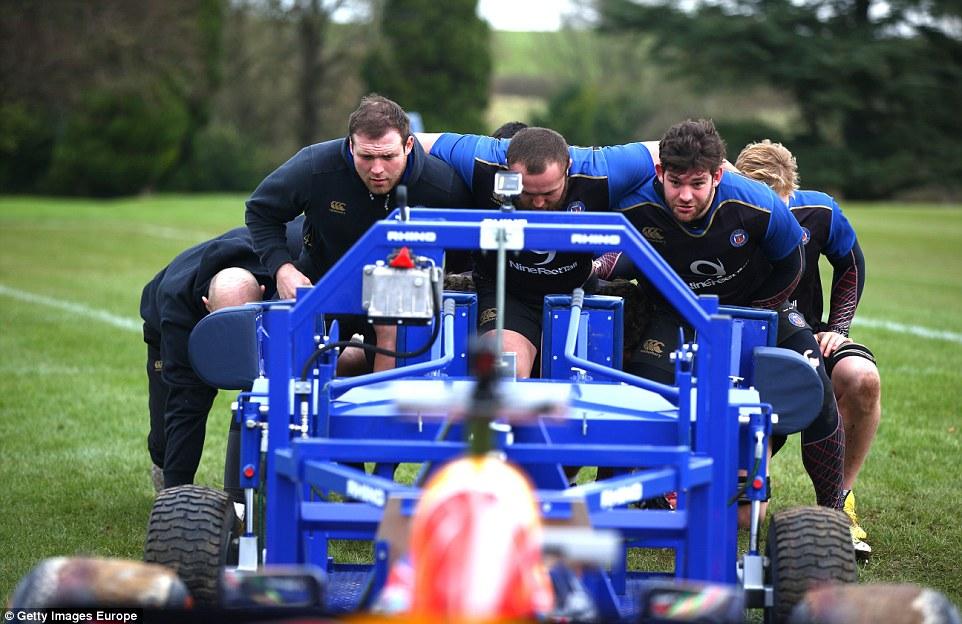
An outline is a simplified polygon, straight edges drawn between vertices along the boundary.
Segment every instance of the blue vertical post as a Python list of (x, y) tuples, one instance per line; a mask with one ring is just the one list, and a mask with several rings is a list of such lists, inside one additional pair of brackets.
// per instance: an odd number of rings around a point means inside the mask
[[(738, 423), (728, 412), (731, 338), (731, 318), (717, 314), (718, 302), (716, 297), (703, 296), (698, 298), (709, 318), (709, 332), (702, 332), (699, 337), (698, 367), (697, 416), (695, 439), (695, 451), (709, 455), (713, 461), (711, 484), (706, 488), (698, 488), (694, 496), (699, 504), (704, 504), (707, 513), (695, 513), (689, 525), (689, 548), (692, 553), (690, 575), (691, 579), (730, 583), (736, 580), (737, 534), (737, 517), (734, 505), (729, 508), (727, 499), (735, 490), (739, 447), (737, 443)], [(695, 500), (689, 509), (696, 509)]]
[(268, 393), (269, 399), (267, 468), (266, 536), (265, 541), (266, 553), (265, 564), (298, 563), (299, 533), (298, 527), (299, 509), (296, 484), (279, 474), (277, 470), (277, 451), (291, 451), (289, 432), (291, 401), (290, 403), (290, 385), (292, 377), (291, 354), (290, 306), (282, 304), (269, 306), (264, 315), (264, 324), (269, 337), (266, 341), (265, 357), (269, 383)]

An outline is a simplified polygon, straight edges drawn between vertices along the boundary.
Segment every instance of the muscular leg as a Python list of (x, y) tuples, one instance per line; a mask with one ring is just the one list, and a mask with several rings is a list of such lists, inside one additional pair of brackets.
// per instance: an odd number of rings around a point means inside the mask
[(818, 356), (819, 364), (816, 370), (823, 383), (823, 391), (820, 413), (811, 424), (802, 432), (802, 456), (803, 464), (812, 481), (816, 494), (816, 498), (819, 505), (838, 509), (842, 507), (842, 486), (845, 445), (845, 432), (841, 425), (831, 382), (827, 375), (817, 342), (809, 329), (794, 333), (780, 342), (778, 346), (791, 349), (808, 357)]
[[(526, 379), (530, 377), (535, 359), (538, 352), (537, 348), (522, 334), (514, 331), (505, 329), (503, 335), (502, 351), (506, 353), (516, 353), (516, 366), (517, 378), (522, 379)], [(485, 337), (493, 340), (495, 336), (496, 331), (489, 331), (484, 334)]]
[[(351, 347), (345, 347), (338, 359), (337, 374), (341, 376), (354, 376), (372, 372), (372, 363), (374, 372), (389, 370), (395, 366), (395, 358), (381, 354), (376, 354), (369, 360), (367, 352), (361, 348)], [(374, 325), (373, 330), (374, 338), (378, 347), (396, 351), (397, 327), (392, 325)], [(349, 332), (352, 328), (361, 336), (359, 329), (347, 325)], [(365, 338), (369, 343), (371, 338), (369, 334)]]
[[(378, 347), (394, 351), (396, 351), (397, 327), (389, 325), (375, 325), (374, 327), (377, 344)], [(395, 364), (395, 358), (378, 353), (375, 355), (373, 368), (374, 372), (389, 370), (394, 368)]]
[(852, 489), (874, 439), (880, 422), (881, 412), (880, 393), (880, 380), (878, 370), (874, 363), (862, 357), (853, 356), (839, 359), (832, 372), (832, 382), (845, 432), (845, 451), (843, 488), (847, 490)]

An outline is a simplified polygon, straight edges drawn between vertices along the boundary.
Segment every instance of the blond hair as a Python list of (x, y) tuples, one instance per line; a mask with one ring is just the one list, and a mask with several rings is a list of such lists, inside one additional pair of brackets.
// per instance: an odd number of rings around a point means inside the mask
[(748, 177), (766, 184), (772, 188), (777, 194), (784, 197), (789, 195), (798, 188), (797, 162), (792, 153), (783, 144), (766, 140), (749, 144), (740, 153), (735, 163), (736, 168), (742, 173)]

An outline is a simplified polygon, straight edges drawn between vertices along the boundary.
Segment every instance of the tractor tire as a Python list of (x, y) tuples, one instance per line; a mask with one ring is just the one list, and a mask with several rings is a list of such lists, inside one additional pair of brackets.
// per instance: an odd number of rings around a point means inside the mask
[(219, 599), (219, 587), (222, 568), (232, 563), (229, 559), (236, 556), (234, 543), (241, 530), (232, 502), (224, 491), (193, 485), (184, 485), (163, 490), (156, 498), (149, 518), (144, 557), (145, 562), (161, 564), (173, 569), (186, 585), (198, 606), (217, 606)]
[(800, 507), (775, 513), (770, 521), (766, 549), (766, 555), (768, 559), (767, 582), (773, 589), (774, 605), (766, 614), (766, 621), (777, 623), (787, 622), (794, 607), (811, 587), (826, 584), (857, 583), (857, 566), (849, 528), (849, 520), (841, 511), (820, 507)]

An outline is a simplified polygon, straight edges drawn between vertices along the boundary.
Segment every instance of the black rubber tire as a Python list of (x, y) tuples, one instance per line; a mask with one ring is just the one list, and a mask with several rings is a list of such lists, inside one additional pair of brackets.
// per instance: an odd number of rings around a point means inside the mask
[(823, 507), (800, 507), (779, 512), (773, 515), (770, 521), (766, 546), (766, 555), (768, 559), (767, 582), (773, 589), (774, 605), (766, 614), (766, 621), (778, 623), (787, 622), (793, 609), (810, 587), (826, 583), (857, 583), (857, 566), (849, 528), (850, 521), (843, 512)]
[(144, 556), (146, 562), (162, 564), (174, 570), (188, 588), (198, 606), (216, 606), (219, 601), (219, 586), (221, 572), (234, 551), (232, 544), (241, 529), (231, 500), (224, 491), (193, 485), (185, 485), (163, 490), (156, 498), (149, 518)]

